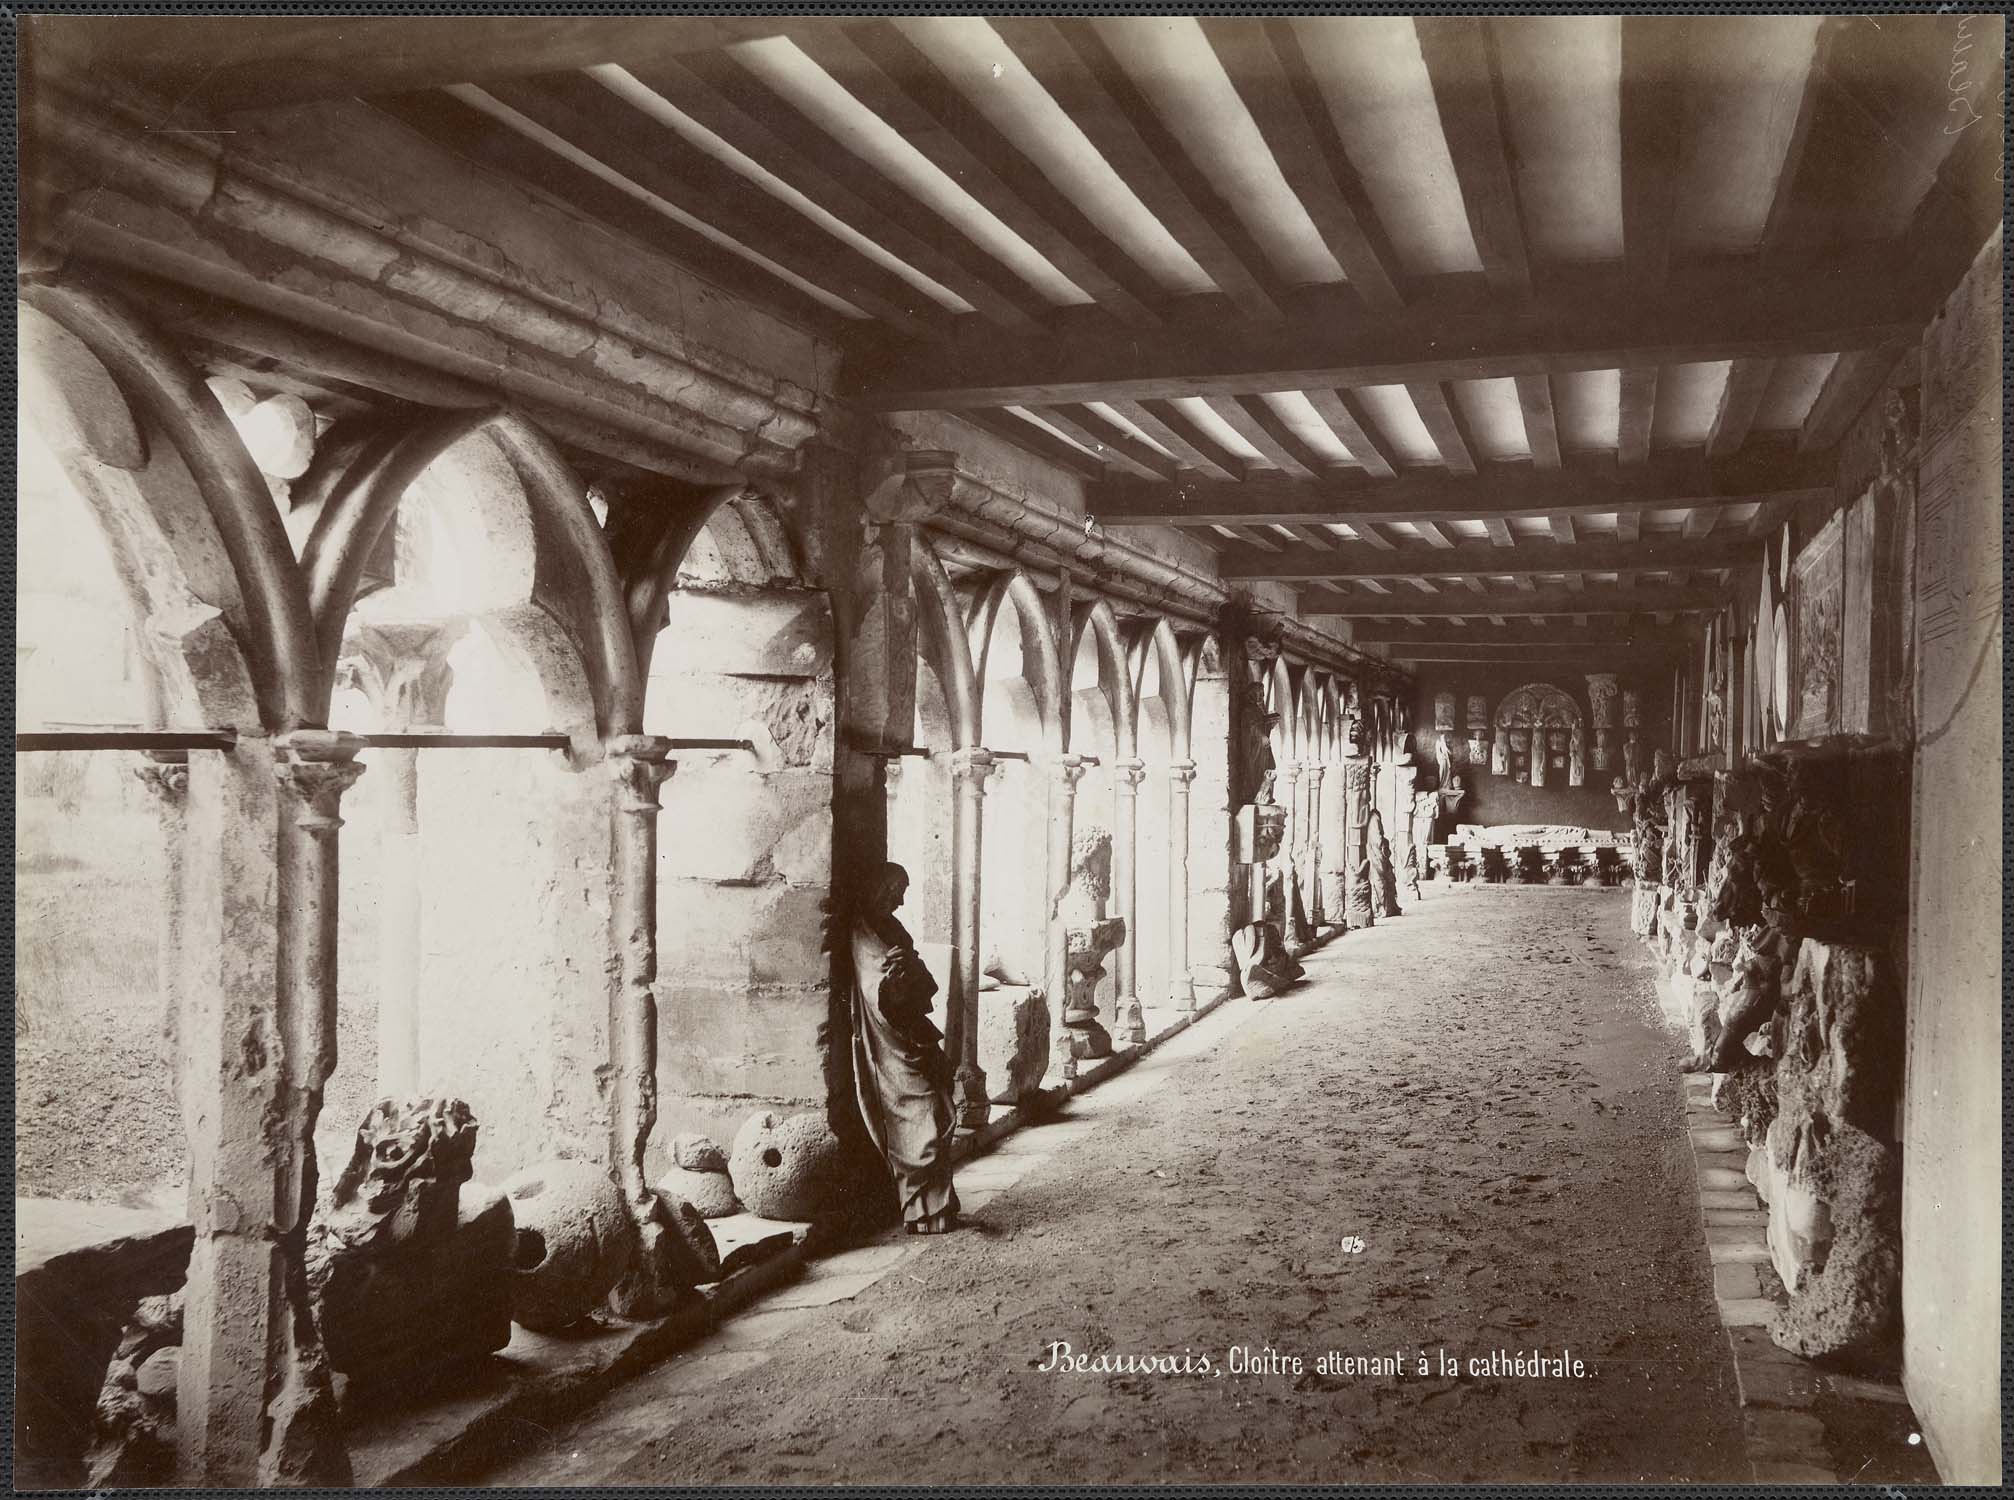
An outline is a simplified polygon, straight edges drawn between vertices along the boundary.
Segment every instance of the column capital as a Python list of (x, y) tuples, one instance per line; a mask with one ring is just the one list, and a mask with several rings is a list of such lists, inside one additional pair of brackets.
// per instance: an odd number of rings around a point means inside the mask
[(1326, 762), (1314, 761), (1306, 764), (1304, 768), (1312, 782), (1318, 784), (1323, 778), (1328, 767)]
[(1058, 785), (1073, 790), (1089, 769), (1086, 758), (1075, 753), (1063, 752), (1048, 759), (1048, 766), (1056, 776)]
[(674, 772), (676, 763), (669, 760), (670, 743), (667, 737), (648, 735), (611, 736), (604, 744), (605, 763), (616, 785), (619, 810), (630, 812), (656, 812), (659, 808), (659, 786)]
[(984, 782), (995, 766), (995, 760), (990, 751), (982, 747), (967, 747), (954, 750), (950, 756), (953, 778), (956, 783), (971, 785), (983, 791)]
[(1171, 784), (1186, 787), (1194, 782), (1198, 773), (1197, 763), (1192, 760), (1170, 761), (1167, 769)]
[(133, 774), (158, 797), (168, 804), (178, 804), (187, 792), (189, 775), (187, 750), (157, 750), (144, 752), (142, 762), (132, 767)]
[(316, 834), (330, 833), (343, 826), (339, 811), (341, 796), (366, 770), (354, 759), (368, 744), (363, 738), (345, 732), (306, 727), (277, 736), (272, 742), (276, 774), (282, 787), (298, 800), (294, 815), (297, 826)]
[(1128, 792), (1142, 784), (1146, 776), (1145, 762), (1137, 758), (1116, 760), (1112, 767), (1116, 787)]

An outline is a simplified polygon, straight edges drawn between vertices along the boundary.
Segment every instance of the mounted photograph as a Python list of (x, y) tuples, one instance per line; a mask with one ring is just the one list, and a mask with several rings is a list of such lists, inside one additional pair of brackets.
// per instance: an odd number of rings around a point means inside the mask
[(17, 8), (13, 1482), (19, 1488), (1431, 1485), (2001, 1484), (2005, 38), (2002, 14), (832, 14), (593, 11), (77, 14)]

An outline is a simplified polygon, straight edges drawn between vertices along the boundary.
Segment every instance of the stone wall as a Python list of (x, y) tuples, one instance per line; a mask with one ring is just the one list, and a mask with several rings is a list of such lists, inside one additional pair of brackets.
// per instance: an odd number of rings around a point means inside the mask
[(661, 790), (658, 868), (659, 1121), (647, 1167), (652, 1174), (669, 1164), (662, 1151), (676, 1132), (704, 1131), (725, 1143), (748, 1115), (764, 1109), (787, 1113), (824, 1108), (830, 965), (823, 948), (824, 915), (832, 878), (834, 692), (831, 614), (822, 590), (780, 589), (754, 593), (674, 592), (654, 663), (645, 727), (678, 738), (751, 739), (754, 751), (672, 751), (679, 767)]
[(1996, 1484), (2001, 1478), (2000, 1363), (2002, 1108), (2001, 912), (2002, 738), (2000, 333), (2003, 241), (1997, 233), (1928, 332), (1923, 347), (1922, 441), (1916, 516), (1915, 828), (1904, 1120), (1904, 1255), (1905, 1383), (1943, 1478), (1950, 1483)]

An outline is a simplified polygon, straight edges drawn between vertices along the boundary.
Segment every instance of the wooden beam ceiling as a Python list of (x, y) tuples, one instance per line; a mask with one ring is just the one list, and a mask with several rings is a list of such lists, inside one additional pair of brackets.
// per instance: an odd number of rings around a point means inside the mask
[(1272, 522), (1291, 524), (1426, 521), (1438, 524), (1468, 520), (1500, 521), (1638, 513), (1649, 510), (1787, 503), (1829, 491), (1833, 467), (1828, 458), (1759, 457), (1709, 462), (1697, 453), (1660, 455), (1633, 467), (1579, 455), (1556, 471), (1503, 464), (1476, 478), (1449, 477), (1437, 470), (1415, 470), (1388, 482), (1341, 475), (1308, 481), (1256, 475), (1237, 482), (1211, 481), (1180, 474), (1173, 483), (1148, 485), (1114, 481), (1100, 486), (1092, 496), (1092, 510), (1106, 526)]
[(1532, 279), (1509, 148), (1503, 123), (1502, 86), (1495, 45), (1487, 20), (1479, 17), (1416, 17), (1415, 29), (1473, 237), (1491, 288), (1500, 294), (1520, 299), (1531, 295)]
[(1204, 337), (1192, 326), (1140, 330), (1117, 339), (1107, 330), (1061, 330), (1035, 343), (995, 337), (941, 354), (889, 342), (867, 329), (854, 343), (848, 375), (852, 398), (873, 411), (931, 410), (1097, 400), (1226, 396), (1621, 368), (1654, 371), (1659, 365), (1862, 349), (1917, 335), (1922, 318), (1901, 304), (1893, 276), (1761, 279), (1740, 267), (1673, 272), (1664, 299), (1632, 298), (1613, 273), (1590, 273), (1587, 288), (1514, 305), (1477, 308), (1472, 299), (1422, 300), (1398, 316), (1374, 314), (1349, 288), (1308, 288), (1298, 295), (1299, 316), (1276, 328), (1230, 322)]

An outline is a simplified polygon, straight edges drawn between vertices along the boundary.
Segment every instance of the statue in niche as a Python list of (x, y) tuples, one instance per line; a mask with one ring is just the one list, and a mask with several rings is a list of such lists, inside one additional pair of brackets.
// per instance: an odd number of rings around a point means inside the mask
[(1546, 782), (1546, 770), (1549, 757), (1547, 738), (1542, 731), (1534, 731), (1530, 737), (1529, 772), (1530, 785), (1541, 788)]
[(1640, 762), (1640, 745), (1636, 736), (1633, 732), (1624, 745), (1624, 765), (1621, 780), (1632, 787), (1639, 785), (1642, 779), (1642, 770)]
[(1491, 764), (1492, 775), (1503, 776), (1510, 774), (1510, 735), (1507, 728), (1499, 727), (1496, 732), (1492, 749)]
[(897, 916), (910, 881), (902, 865), (884, 863), (851, 925), (855, 1095), (869, 1138), (882, 1155), (894, 1179), (906, 1229), (914, 1234), (935, 1234), (957, 1227), (960, 1206), (953, 1182), (950, 1150), (955, 1121), (952, 1100), (952, 1071), (942, 1046), (942, 1034), (929, 1017), (937, 985)]
[(1711, 681), (1705, 698), (1705, 748), (1709, 753), (1725, 749), (1725, 660), (1716, 653)]
[(1273, 791), (1277, 768), (1273, 750), (1273, 736), (1279, 727), (1280, 715), (1267, 709), (1263, 685), (1257, 682), (1249, 682), (1246, 688), (1246, 710), (1243, 716), (1244, 735), (1243, 754), (1245, 784), (1253, 788), (1252, 801), (1259, 804), (1271, 804), (1274, 800)]
[(1077, 1061), (1111, 1056), (1112, 1038), (1098, 1018), (1096, 991), (1105, 974), (1102, 960), (1126, 939), (1126, 921), (1106, 915), (1111, 889), (1112, 835), (1104, 828), (1089, 824), (1077, 830), (1072, 849), (1071, 880), (1060, 913), (1066, 925), (1068, 956), (1066, 986), (1062, 1023), (1069, 1030), (1071, 1055)]
[(1582, 726), (1577, 722), (1570, 731), (1569, 752), (1569, 769), (1568, 784), (1572, 787), (1581, 787), (1585, 784), (1586, 764), (1585, 747)]
[(1444, 787), (1450, 784), (1455, 778), (1455, 764), (1451, 748), (1452, 738), (1451, 734), (1443, 733), (1437, 736), (1435, 749), (1437, 784)]

